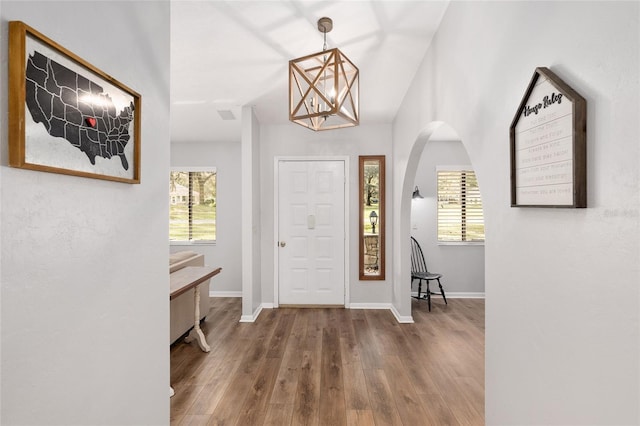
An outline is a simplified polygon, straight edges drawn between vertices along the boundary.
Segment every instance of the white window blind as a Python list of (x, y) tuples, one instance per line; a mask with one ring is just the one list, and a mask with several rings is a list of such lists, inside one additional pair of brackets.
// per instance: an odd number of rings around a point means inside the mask
[(216, 240), (216, 183), (217, 178), (215, 169), (178, 169), (170, 171), (170, 212), (169, 229), (170, 241), (201, 242), (211, 242)]
[(437, 170), (438, 200), (437, 212), (438, 232), (438, 242), (484, 242), (484, 224), (482, 202), (475, 172), (471, 170)]

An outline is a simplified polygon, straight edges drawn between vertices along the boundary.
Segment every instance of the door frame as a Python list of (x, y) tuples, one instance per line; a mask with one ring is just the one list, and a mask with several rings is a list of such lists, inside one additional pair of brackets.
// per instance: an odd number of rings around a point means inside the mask
[(273, 304), (274, 308), (279, 307), (279, 252), (278, 248), (279, 222), (279, 163), (285, 161), (289, 162), (296, 161), (311, 162), (334, 161), (341, 161), (344, 165), (344, 253), (345, 257), (344, 272), (344, 304), (345, 308), (349, 308), (349, 303), (350, 299), (349, 292), (350, 284), (348, 279), (350, 270), (349, 239), (350, 232), (349, 219), (350, 204), (349, 185), (346, 183), (350, 181), (349, 166), (350, 156), (274, 156), (274, 236), (273, 240), (274, 244), (274, 291)]

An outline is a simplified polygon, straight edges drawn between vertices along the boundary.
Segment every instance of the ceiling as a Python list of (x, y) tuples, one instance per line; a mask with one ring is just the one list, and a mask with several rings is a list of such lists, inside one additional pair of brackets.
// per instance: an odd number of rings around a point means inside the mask
[[(357, 1), (352, 0), (224, 1), (194, 1), (171, 0), (171, 142), (196, 142), (239, 141), (241, 132), (240, 119), (242, 105), (252, 105), (260, 123), (288, 123), (288, 60), (322, 51), (323, 35), (317, 28), (317, 20), (326, 15), (333, 20), (333, 30), (326, 35), (328, 48), (338, 47), (360, 70), (360, 123), (375, 122), (391, 123), (448, 5), (448, 1), (389, 0)], [(233, 114), (236, 120), (224, 120), (220, 114)]]

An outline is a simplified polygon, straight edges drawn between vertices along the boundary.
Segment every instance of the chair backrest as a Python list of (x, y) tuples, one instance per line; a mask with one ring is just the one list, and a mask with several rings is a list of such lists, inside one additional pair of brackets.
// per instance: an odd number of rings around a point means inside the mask
[(423, 252), (419, 244), (414, 237), (411, 237), (411, 271), (412, 273), (416, 272), (427, 273), (428, 271)]

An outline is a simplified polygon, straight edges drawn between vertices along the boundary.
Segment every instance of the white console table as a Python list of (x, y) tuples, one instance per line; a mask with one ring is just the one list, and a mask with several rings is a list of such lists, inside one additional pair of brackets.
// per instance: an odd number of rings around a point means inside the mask
[[(196, 340), (202, 351), (209, 352), (210, 348), (200, 327), (200, 292), (197, 286), (207, 280), (220, 273), (222, 268), (215, 268), (207, 266), (188, 266), (170, 274), (170, 300), (194, 288), (194, 327), (185, 339), (186, 342)], [(170, 396), (174, 395), (173, 388), (170, 388)]]

